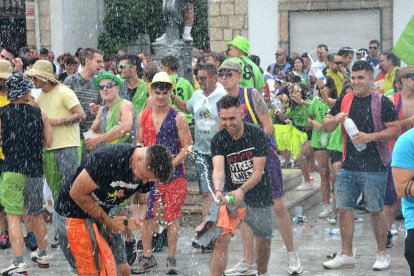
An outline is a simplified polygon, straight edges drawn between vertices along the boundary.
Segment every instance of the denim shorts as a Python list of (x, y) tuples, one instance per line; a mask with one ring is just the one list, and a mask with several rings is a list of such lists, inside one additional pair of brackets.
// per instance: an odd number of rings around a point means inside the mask
[(275, 226), (275, 222), (274, 217), (272, 206), (264, 207), (258, 208), (260, 207), (253, 207), (247, 206), (247, 210), (246, 215), (244, 222), (251, 228), (255, 237), (266, 239), (272, 239), (272, 233)]
[(357, 204), (357, 200), (360, 194), (363, 193), (365, 200), (365, 206), (367, 210), (374, 212), (383, 210), (385, 190), (387, 183), (387, 172), (371, 172), (351, 171), (343, 169), (340, 169), (336, 179), (335, 187), (336, 195), (336, 204), (338, 209), (353, 209)]
[(214, 186), (212, 182), (212, 169), (213, 171), (212, 157), (209, 155), (196, 152), (195, 166), (197, 177), (198, 184), (199, 188), (199, 193), (201, 194), (210, 192), (209, 187), (213, 192), (214, 190)]

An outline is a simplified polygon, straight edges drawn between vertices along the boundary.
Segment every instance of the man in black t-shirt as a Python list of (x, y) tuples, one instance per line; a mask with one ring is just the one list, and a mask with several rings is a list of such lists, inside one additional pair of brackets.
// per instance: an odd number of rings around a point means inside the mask
[[(74, 180), (70, 186), (63, 186), (55, 204), (56, 214), (54, 218), (55, 231), (59, 236), (59, 242), (62, 250), (72, 267), (76, 269), (78, 274), (97, 274), (101, 268), (108, 271), (107, 262), (103, 263), (95, 260), (93, 250), (98, 242), (97, 235), (101, 235), (105, 232), (111, 232), (111, 259), (117, 263), (120, 273), (131, 273), (126, 261), (123, 239), (118, 239), (119, 233), (127, 229), (134, 229), (139, 228), (141, 218), (127, 218), (123, 216), (112, 217), (108, 215), (109, 211), (136, 193), (147, 193), (150, 189), (153, 181), (168, 182), (173, 172), (172, 155), (168, 149), (160, 145), (155, 145), (148, 147), (140, 148), (127, 144), (115, 144), (101, 147), (88, 155), (79, 168)], [(98, 253), (102, 253), (100, 244)], [(97, 228), (99, 233), (91, 229)]]
[[(336, 202), (339, 213), (342, 244), (342, 252), (333, 259), (322, 264), (326, 268), (333, 269), (345, 267), (351, 267), (355, 265), (355, 258), (352, 247), (352, 239), (354, 228), (354, 221), (352, 211), (361, 192), (365, 198), (366, 208), (370, 213), (374, 234), (376, 238), (378, 250), (377, 259), (373, 267), (374, 270), (384, 270), (390, 267), (390, 255), (385, 252), (386, 242), (386, 230), (384, 217), (382, 213), (387, 177), (387, 169), (391, 160), (391, 152), (387, 142), (397, 137), (400, 130), (399, 126), (392, 126), (397, 117), (393, 105), (389, 99), (371, 90), (373, 79), (373, 73), (370, 64), (366, 61), (356, 61), (352, 68), (352, 82), (354, 91), (345, 95), (337, 101), (323, 122), (323, 130), (332, 131), (348, 117), (354, 121), (359, 131), (350, 138), (344, 131), (343, 136), (343, 164), (337, 176), (335, 184)], [(358, 151), (355, 145), (366, 144), (366, 148)]]
[[(215, 197), (221, 203), (225, 203), (225, 193), (233, 195), (235, 199), (231, 207), (246, 208), (246, 217), (241, 217), (253, 231), (257, 248), (255, 252), (261, 252), (256, 257), (258, 275), (266, 274), (270, 253), (270, 247), (274, 222), (274, 218), (272, 210), (272, 191), (269, 177), (265, 168), (268, 145), (267, 138), (262, 130), (250, 124), (243, 122), (243, 113), (240, 102), (237, 98), (227, 95), (220, 100), (220, 119), (224, 129), (217, 133), (213, 138), (211, 148), (212, 153), (213, 169), (212, 177), (215, 189)], [(216, 240), (212, 254), (210, 267), (211, 275), (222, 275), (227, 263), (227, 250), (232, 232), (223, 232)]]

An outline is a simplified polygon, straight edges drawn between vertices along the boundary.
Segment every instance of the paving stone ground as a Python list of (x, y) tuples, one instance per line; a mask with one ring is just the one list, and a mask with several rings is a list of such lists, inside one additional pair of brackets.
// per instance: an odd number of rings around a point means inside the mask
[[(357, 264), (355, 268), (336, 270), (327, 270), (322, 267), (321, 263), (327, 260), (326, 255), (340, 250), (340, 235), (328, 235), (325, 229), (331, 226), (325, 219), (316, 218), (322, 207), (320, 203), (305, 214), (308, 222), (304, 224), (296, 224), (293, 229), (295, 245), (300, 257), (304, 270), (303, 275), (399, 275), (409, 275), (409, 269), (403, 254), (405, 232), (400, 232), (394, 239), (394, 245), (390, 250), (392, 266), (390, 270), (382, 272), (374, 272), (371, 268), (376, 258), (376, 245), (371, 228), (369, 214), (361, 214), (365, 222), (355, 225), (354, 246), (357, 257)], [(191, 240), (193, 236), (193, 229), (183, 227), (181, 236), (179, 240), (177, 256), (177, 263), (180, 269), (180, 275), (209, 275), (209, 268), (210, 254), (206, 253), (202, 254), (191, 247)], [(28, 266), (28, 275), (38, 276), (45, 275), (73, 275), (70, 270), (60, 249), (49, 248), (48, 252), (51, 256), (50, 269), (40, 269), (29, 258), (30, 253), (25, 247), (24, 258)], [(269, 271), (273, 275), (287, 275), (286, 251), (280, 235), (276, 229), (272, 241)], [(228, 266), (236, 264), (242, 257), (242, 250), (240, 237), (237, 233), (230, 243)], [(165, 275), (167, 248), (163, 252), (154, 254), (158, 264), (158, 268), (147, 275)], [(3, 268), (9, 265), (12, 256), (11, 249), (0, 251), (0, 267)], [(52, 226), (48, 224), (48, 231), (52, 234)], [(48, 241), (52, 239), (50, 234)]]

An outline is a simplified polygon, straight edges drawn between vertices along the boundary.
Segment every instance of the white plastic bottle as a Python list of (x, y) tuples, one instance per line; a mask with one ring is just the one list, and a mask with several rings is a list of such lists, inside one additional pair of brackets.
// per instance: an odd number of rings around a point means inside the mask
[[(352, 141), (352, 138), (354, 134), (359, 132), (358, 128), (357, 127), (352, 119), (348, 117), (346, 117), (344, 121), (344, 126), (348, 135)], [(354, 143), (355, 148), (359, 151), (362, 151), (366, 149), (366, 144), (356, 144)]]

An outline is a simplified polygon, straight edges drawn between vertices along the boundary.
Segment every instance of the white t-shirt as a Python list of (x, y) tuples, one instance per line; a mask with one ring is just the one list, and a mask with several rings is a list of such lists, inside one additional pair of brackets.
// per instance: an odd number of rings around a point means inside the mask
[(325, 62), (320, 62), (319, 60), (313, 63), (312, 64), (309, 71), (308, 76), (310, 76), (314, 77), (316, 72), (316, 71), (320, 70), (321, 71), (326, 68), (326, 66)]

